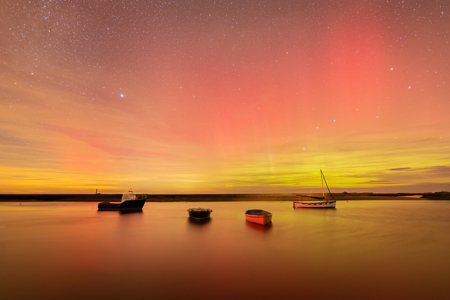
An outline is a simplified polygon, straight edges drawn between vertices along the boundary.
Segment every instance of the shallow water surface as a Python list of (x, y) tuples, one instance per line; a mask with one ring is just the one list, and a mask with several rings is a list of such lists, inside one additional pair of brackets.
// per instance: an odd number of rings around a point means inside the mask
[[(292, 202), (280, 201), (267, 202), (147, 203), (141, 213), (97, 212), (97, 203), (51, 203), (47, 202), (11, 203), (0, 203), (0, 299), (78, 299), (82, 298), (173, 299), (318, 299), (448, 299), (450, 295), (450, 260), (447, 255), (450, 248), (450, 201), (409, 200), (405, 201), (363, 201), (337, 202), (337, 209), (292, 209)], [(245, 222), (244, 211), (255, 208), (273, 212), (273, 223), (266, 227)], [(205, 207), (214, 209), (208, 222), (196, 222), (189, 219), (186, 210), (191, 207)]]

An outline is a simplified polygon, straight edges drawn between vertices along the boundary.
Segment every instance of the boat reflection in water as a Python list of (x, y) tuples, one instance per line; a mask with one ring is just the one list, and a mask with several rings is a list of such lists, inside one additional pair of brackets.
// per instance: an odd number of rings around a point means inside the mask
[(246, 227), (249, 228), (250, 228), (250, 230), (258, 231), (263, 233), (267, 233), (271, 231), (273, 227), (273, 223), (271, 222), (265, 225), (266, 226), (262, 226), (259, 224), (254, 223), (247, 221), (246, 222)]
[(194, 225), (204, 225), (210, 223), (212, 219), (211, 217), (204, 218), (200, 219), (189, 217), (188, 219), (188, 223)]
[(140, 209), (124, 210), (119, 210), (119, 214), (121, 215), (134, 214), (143, 214), (143, 212), (142, 208)]

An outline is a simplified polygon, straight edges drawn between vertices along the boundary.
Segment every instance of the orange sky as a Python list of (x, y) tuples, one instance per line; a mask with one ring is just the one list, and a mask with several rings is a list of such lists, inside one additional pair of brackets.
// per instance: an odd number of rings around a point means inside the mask
[(417, 192), (449, 190), (450, 168), (450, 89), (450, 10), (447, 1), (330, 1), (213, 1), (202, 3), (195, 1), (113, 1), (80, 3), (76, 1), (8, 1), (0, 10), (0, 46), (0, 193), (93, 193), (121, 193), (132, 187), (136, 192), (157, 193), (271, 193), (320, 191), (319, 168), (323, 170), (332, 191)]

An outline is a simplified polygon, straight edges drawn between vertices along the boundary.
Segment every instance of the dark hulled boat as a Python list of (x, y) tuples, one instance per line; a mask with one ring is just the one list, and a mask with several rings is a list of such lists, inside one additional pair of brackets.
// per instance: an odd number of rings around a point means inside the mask
[(190, 208), (187, 210), (189, 213), (189, 217), (197, 219), (200, 219), (209, 218), (212, 211), (212, 209), (206, 208)]
[(98, 211), (141, 211), (145, 203), (147, 198), (147, 194), (134, 194), (131, 190), (127, 193), (122, 196), (122, 202), (118, 203), (102, 202), (98, 204)]

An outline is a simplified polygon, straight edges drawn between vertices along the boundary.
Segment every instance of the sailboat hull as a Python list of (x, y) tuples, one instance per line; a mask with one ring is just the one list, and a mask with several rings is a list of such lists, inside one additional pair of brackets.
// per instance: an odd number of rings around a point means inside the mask
[(335, 208), (336, 206), (336, 201), (331, 201), (327, 202), (294, 202), (294, 208)]

